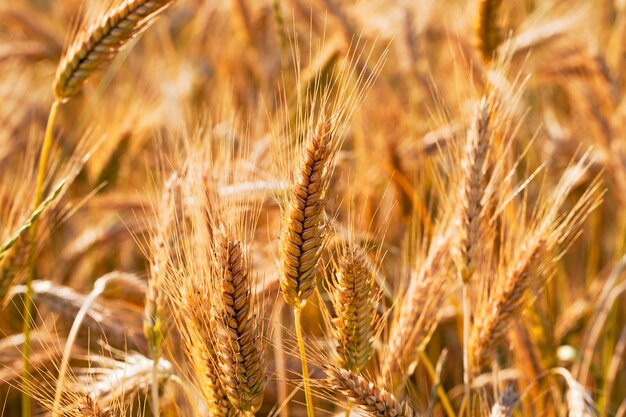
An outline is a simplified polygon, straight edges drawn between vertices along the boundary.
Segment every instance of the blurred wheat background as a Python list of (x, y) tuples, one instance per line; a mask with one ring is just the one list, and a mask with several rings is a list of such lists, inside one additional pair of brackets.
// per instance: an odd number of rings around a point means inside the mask
[(0, 0), (0, 416), (106, 417), (149, 416), (468, 416), (626, 417), (626, 122), (626, 3), (622, 0), (473, 1), (395, 0)]

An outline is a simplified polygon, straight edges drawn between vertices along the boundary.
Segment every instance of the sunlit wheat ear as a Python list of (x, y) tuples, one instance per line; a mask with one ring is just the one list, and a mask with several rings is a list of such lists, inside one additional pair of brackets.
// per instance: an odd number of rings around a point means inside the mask
[(333, 286), (331, 290), (333, 304), (335, 309), (334, 328), (340, 367), (348, 369), (354, 372), (358, 372), (364, 369), (372, 353), (377, 318), (376, 311), (380, 297), (374, 289), (374, 276), (367, 264), (366, 253), (360, 248), (354, 245), (347, 245), (340, 249)]
[(407, 401), (401, 401), (395, 398), (395, 396), (384, 388), (366, 380), (365, 378), (345, 369), (337, 368), (331, 368), (327, 370), (328, 378), (325, 382), (327, 383), (330, 389), (338, 392), (346, 396), (354, 407), (369, 416), (382, 417), (413, 417), (418, 415), (414, 410), (412, 405)]
[(322, 248), (325, 227), (322, 216), (324, 207), (332, 154), (334, 147), (331, 122), (323, 118), (309, 135), (299, 166), (282, 225), (280, 252), (281, 272), (281, 287), (285, 301), (293, 308), (300, 309), (315, 289), (317, 268)]
[(127, 42), (135, 37), (148, 27), (161, 12), (175, 0), (125, 0), (118, 5), (114, 7), (79, 31), (60, 61), (53, 86), (54, 93), (58, 101), (67, 99), (76, 94), (89, 76), (96, 71), (106, 62), (113, 58), (116, 54)]
[[(594, 181), (576, 202), (569, 211), (562, 210), (567, 198), (576, 181), (576, 176), (564, 175), (551, 193), (542, 193), (534, 204), (533, 216), (528, 223), (523, 219), (516, 219), (519, 224), (511, 225), (512, 229), (508, 241), (504, 242), (506, 260), (496, 273), (496, 277), (479, 295), (474, 324), (472, 328), (469, 344), (473, 369), (487, 363), (505, 336), (510, 324), (526, 305), (529, 299), (529, 288), (536, 286), (541, 290), (551, 275), (553, 262), (550, 258), (555, 255), (555, 251), (567, 249), (580, 226), (590, 212), (596, 208), (601, 200), (599, 181)], [(575, 165), (574, 171), (580, 175), (586, 171), (588, 163), (586, 154)]]
[(484, 97), (477, 107), (476, 114), (468, 131), (466, 142), (461, 163), (461, 182), (458, 206), (459, 212), (457, 219), (458, 234), (457, 261), (457, 266), (461, 280), (465, 285), (470, 280), (475, 268), (475, 263), (481, 261), (481, 250), (487, 238), (484, 234), (485, 213), (483, 211), (483, 201), (486, 185), (486, 171), (489, 167), (488, 154), (491, 140), (490, 123), (492, 115), (491, 104)]
[(265, 360), (261, 343), (260, 324), (253, 310), (252, 299), (251, 273), (249, 269), (249, 264), (240, 242), (223, 233), (217, 233), (215, 237), (215, 277), (217, 290), (215, 296), (215, 347), (218, 363), (218, 369), (222, 386), (233, 405), (243, 413), (254, 415), (262, 403), (265, 377)]
[(476, 43), (484, 62), (488, 63), (492, 60), (493, 55), (501, 41), (501, 37), (499, 31), (497, 23), (498, 12), (503, 0), (479, 0), (479, 8), (475, 26), (476, 26)]

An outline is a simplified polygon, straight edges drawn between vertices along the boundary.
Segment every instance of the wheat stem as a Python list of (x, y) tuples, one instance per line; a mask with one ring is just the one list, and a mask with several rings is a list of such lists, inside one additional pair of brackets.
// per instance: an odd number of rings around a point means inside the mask
[(308, 367), (304, 343), (301, 326), (301, 308), (295, 308), (294, 313), (297, 341), (301, 360), (303, 381), (305, 393), (307, 412), (307, 417), (313, 417), (314, 415), (309, 377)]
[[(32, 283), (35, 272), (35, 259), (36, 221), (35, 219), (30, 232), (30, 241), (29, 258), (30, 268), (29, 273), (26, 279), (26, 289), (24, 305), (24, 314), (23, 331), (24, 335), (23, 356), (23, 377), (24, 389), (22, 395), (22, 417), (30, 417), (31, 413), (31, 403), (28, 394), (30, 387), (30, 357), (31, 353), (30, 334), (32, 326), (33, 305), (32, 300)], [(60, 102), (56, 99), (52, 104), (49, 114), (39, 161), (33, 209), (36, 210), (41, 202), (44, 182), (47, 165), (52, 142), (53, 130)]]

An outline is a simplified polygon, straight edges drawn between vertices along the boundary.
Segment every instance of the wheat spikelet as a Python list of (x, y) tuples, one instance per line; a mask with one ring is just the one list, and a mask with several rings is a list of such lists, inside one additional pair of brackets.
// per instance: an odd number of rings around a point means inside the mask
[(53, 86), (54, 93), (58, 101), (67, 99), (77, 93), (87, 78), (107, 61), (113, 58), (118, 51), (130, 40), (146, 29), (163, 10), (171, 4), (174, 0), (126, 0), (111, 9), (79, 33), (63, 56), (58, 67)]
[(411, 417), (419, 415), (413, 409), (412, 405), (408, 401), (404, 402), (396, 399), (394, 395), (383, 388), (348, 370), (340, 368), (333, 368), (327, 371), (329, 379), (328, 383), (332, 389), (342, 393), (351, 400), (352, 404), (367, 415), (379, 417)]
[(339, 366), (357, 372), (364, 369), (372, 353), (376, 319), (376, 309), (379, 297), (374, 292), (374, 277), (367, 265), (366, 255), (359, 248), (348, 245), (340, 251), (333, 291), (333, 303), (336, 313), (334, 321), (337, 343), (337, 352), (339, 356)]
[(251, 279), (247, 261), (241, 247), (241, 243), (228, 237), (222, 232), (216, 236), (215, 254), (215, 272), (218, 289), (215, 316), (216, 320), (214, 345), (217, 355), (219, 374), (222, 386), (235, 408), (252, 416), (262, 403), (265, 374), (263, 355), (259, 332), (260, 323), (253, 313)]
[(497, 19), (498, 10), (501, 6), (502, 0), (479, 0), (479, 11), (476, 26), (477, 39), (476, 40), (479, 51), (480, 50), (483, 60), (487, 63), (491, 61), (492, 57), (500, 42), (500, 36), (496, 21)]
[(301, 308), (316, 287), (316, 273), (323, 241), (324, 226), (321, 214), (325, 204), (325, 197), (328, 181), (328, 174), (333, 148), (331, 129), (333, 124), (328, 120), (322, 120), (310, 135), (301, 161), (297, 177), (293, 186), (287, 212), (283, 219), (281, 243), (281, 286), (285, 300), (289, 305), (295, 308)]

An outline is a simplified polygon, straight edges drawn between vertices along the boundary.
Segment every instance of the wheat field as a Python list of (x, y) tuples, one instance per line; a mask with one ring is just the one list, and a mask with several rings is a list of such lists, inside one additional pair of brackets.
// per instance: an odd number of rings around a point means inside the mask
[(0, 0), (0, 417), (106, 417), (361, 416), (410, 417), (626, 417), (626, 62), (626, 2), (619, 0), (447, 0), (61, 0)]

